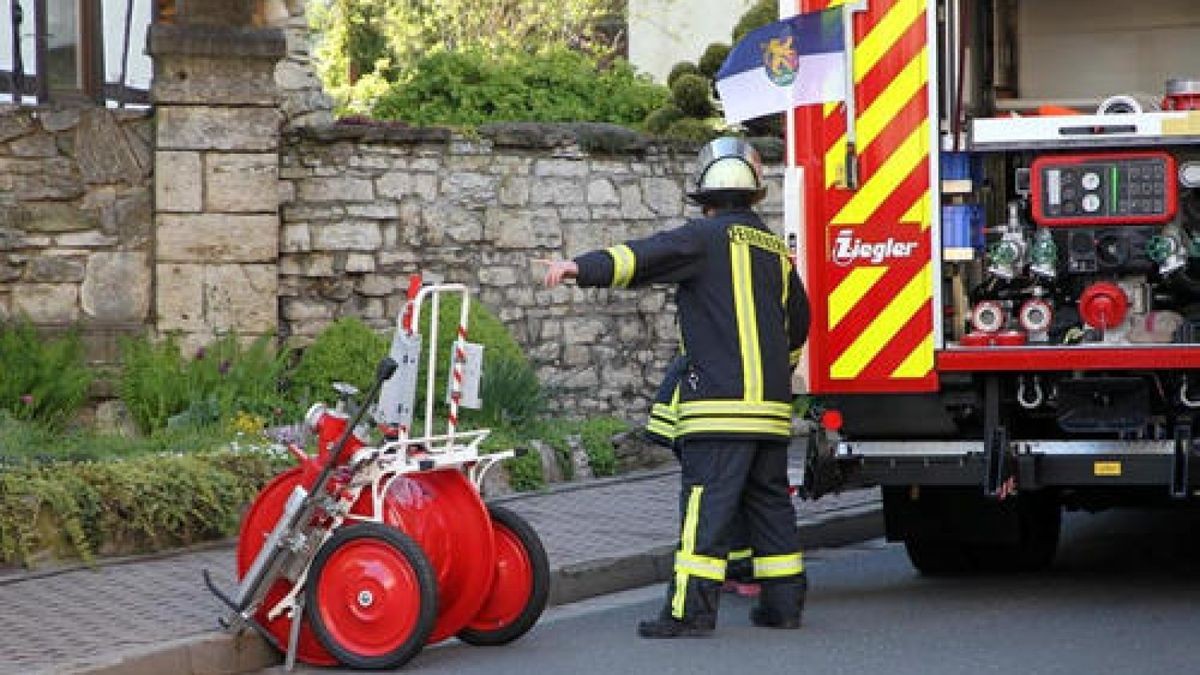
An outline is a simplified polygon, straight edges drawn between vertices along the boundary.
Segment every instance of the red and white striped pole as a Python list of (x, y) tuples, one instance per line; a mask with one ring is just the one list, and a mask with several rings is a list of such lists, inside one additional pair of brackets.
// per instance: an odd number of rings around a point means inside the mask
[(454, 355), (451, 372), (450, 406), (448, 416), (448, 446), (453, 446), (453, 437), (456, 431), (460, 404), (462, 396), (462, 391), (466, 357), (467, 324), (469, 309), (469, 298), (465, 291), (462, 298), (459, 324), (453, 351)]

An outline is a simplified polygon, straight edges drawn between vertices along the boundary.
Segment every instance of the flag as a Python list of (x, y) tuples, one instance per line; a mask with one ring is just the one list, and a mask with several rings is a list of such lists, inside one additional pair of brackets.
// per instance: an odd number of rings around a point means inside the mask
[(823, 11), (802, 14), (753, 30), (733, 47), (717, 74), (716, 86), (729, 124), (764, 115), (789, 110), (796, 106), (845, 99), (846, 65), (842, 10), (841, 6)]

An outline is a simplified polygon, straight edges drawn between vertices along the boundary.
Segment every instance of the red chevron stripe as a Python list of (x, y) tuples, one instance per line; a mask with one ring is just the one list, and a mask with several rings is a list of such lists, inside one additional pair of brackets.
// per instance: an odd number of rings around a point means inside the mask
[(909, 322), (902, 327), (860, 374), (859, 379), (889, 379), (891, 374), (933, 330), (931, 311), (932, 301), (926, 301)]

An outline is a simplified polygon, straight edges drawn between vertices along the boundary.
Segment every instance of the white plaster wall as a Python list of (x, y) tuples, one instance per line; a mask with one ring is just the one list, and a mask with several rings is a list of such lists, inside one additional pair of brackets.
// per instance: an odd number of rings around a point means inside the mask
[(1044, 99), (1104, 98), (1116, 94), (1141, 92), (1161, 97), (1165, 80), (1180, 76), (1200, 77), (1200, 0), (1021, 0), (1019, 18), (1019, 85), (1021, 98)]
[(628, 0), (629, 48), (629, 61), (641, 71), (650, 74), (656, 81), (665, 82), (672, 66), (681, 61), (697, 61), (707, 46), (715, 42), (730, 44), (732, 29), (742, 15), (754, 4), (752, 0)]

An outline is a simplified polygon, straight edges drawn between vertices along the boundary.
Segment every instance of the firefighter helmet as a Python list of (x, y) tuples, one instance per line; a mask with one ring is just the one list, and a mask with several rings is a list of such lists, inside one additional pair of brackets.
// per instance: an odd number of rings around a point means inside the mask
[(749, 206), (761, 200), (767, 191), (763, 183), (761, 160), (757, 151), (744, 139), (733, 137), (720, 137), (710, 142), (700, 151), (697, 161), (697, 168), (690, 181), (688, 197), (699, 204), (710, 206)]

